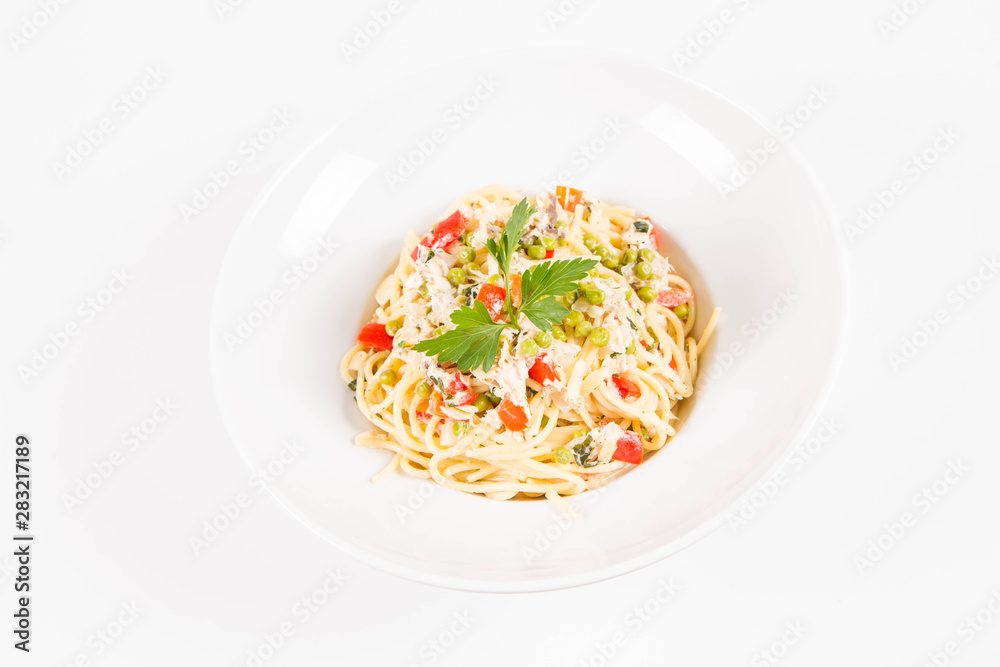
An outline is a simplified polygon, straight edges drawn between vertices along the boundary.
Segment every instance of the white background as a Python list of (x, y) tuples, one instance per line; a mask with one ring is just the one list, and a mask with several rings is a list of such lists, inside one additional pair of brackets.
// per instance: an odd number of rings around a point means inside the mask
[[(403, 0), (391, 22), (349, 59), (342, 49), (386, 2), (245, 1), (229, 11), (211, 0), (142, 3), (119, 0), (74, 0), (34, 19), (44, 2), (9, 0), (0, 12), (0, 136), (0, 380), (3, 451), (2, 499), (10, 499), (14, 435), (28, 432), (34, 443), (33, 653), (12, 649), (13, 561), (6, 546), (0, 552), (1, 664), (246, 665), (267, 636), (287, 622), (295, 629), (266, 665), (653, 665), (1000, 665), (1000, 570), (997, 325), (1000, 282), (985, 262), (1000, 250), (996, 201), (1000, 59), (1000, 4), (983, 0), (898, 3), (897, 30), (878, 25), (894, 12), (892, 1), (800, 2), (769, 0), (669, 3), (635, 0), (568, 2), (547, 1)], [(215, 408), (208, 364), (207, 330), (213, 284), (230, 237), (263, 184), (310, 139), (362, 98), (409, 74), (462, 56), (541, 44), (591, 47), (626, 54), (703, 82), (774, 126), (821, 85), (833, 96), (810, 115), (792, 139), (830, 196), (845, 229), (898, 178), (902, 193), (850, 243), (851, 327), (848, 353), (825, 413), (838, 423), (836, 436), (758, 499), (759, 508), (668, 560), (610, 581), (561, 592), (500, 596), (435, 589), (381, 573), (333, 549), (253, 488)], [(295, 118), (202, 213), (185, 224), (179, 209), (282, 106)], [(63, 501), (165, 397), (180, 406), (72, 511)], [(251, 500), (228, 529), (196, 556), (188, 539), (242, 492)], [(114, 128), (80, 165), (60, 180), (53, 166), (107, 116)], [(17, 369), (70, 323), (80, 330), (36, 376), (23, 378)], [(167, 74), (124, 119), (115, 100), (142, 81), (147, 66)], [(347, 579), (308, 619), (292, 609), (322, 586), (329, 569)], [(133, 278), (92, 320), (77, 304), (99, 297), (117, 269)], [(912, 172), (912, 160), (948, 128), (956, 138), (926, 171)], [(903, 363), (891, 360), (938, 310), (943, 321)], [(917, 497), (951, 468), (965, 471), (938, 485), (934, 502)], [(675, 57), (700, 35), (703, 51), (681, 67)], [(130, 602), (142, 611), (119, 634), (116, 619)], [(654, 601), (661, 580), (680, 587), (667, 603)], [(912, 525), (888, 530), (909, 511)], [(713, 23), (726, 8), (729, 24)], [(15, 45), (9, 35), (34, 35)]]

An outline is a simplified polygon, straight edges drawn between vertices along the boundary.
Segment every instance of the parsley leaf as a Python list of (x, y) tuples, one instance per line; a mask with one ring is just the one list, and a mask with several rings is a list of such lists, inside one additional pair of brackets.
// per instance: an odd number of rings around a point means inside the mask
[(536, 211), (536, 206), (528, 204), (527, 198), (523, 198), (514, 208), (510, 217), (505, 226), (501, 236), (499, 245), (494, 239), (488, 239), (486, 244), (488, 250), (497, 261), (501, 272), (505, 274), (509, 272), (511, 259), (518, 243), (523, 235), (523, 231), (531, 215)]
[(515, 206), (510, 217), (505, 225), (499, 244), (492, 239), (488, 239), (486, 244), (489, 252), (496, 259), (505, 282), (505, 310), (513, 322), (517, 321), (511, 300), (510, 271), (511, 260), (530, 217), (536, 210), (536, 206), (528, 204), (527, 197), (523, 199)]
[(576, 259), (547, 262), (534, 266), (522, 276), (522, 299), (521, 308), (522, 312), (537, 301), (547, 296), (557, 296), (579, 288), (578, 282), (587, 276), (589, 271), (597, 265), (597, 260), (588, 258), (574, 258)]
[(414, 350), (438, 357), (441, 362), (453, 361), (461, 371), (468, 372), (479, 367), (488, 372), (495, 363), (503, 329), (514, 325), (493, 322), (484, 304), (477, 300), (472, 307), (463, 306), (451, 314), (451, 320), (457, 327), (434, 338), (422, 341), (415, 346)]
[(597, 459), (592, 460), (590, 458), (593, 454), (595, 449), (592, 436), (588, 435), (586, 439), (576, 445), (572, 448), (574, 459), (577, 465), (585, 468), (597, 466), (599, 462)]
[(589, 271), (597, 265), (597, 259), (576, 258), (576, 259), (547, 262), (537, 265), (526, 272), (522, 278), (522, 302), (517, 314), (523, 314), (536, 326), (543, 331), (547, 331), (557, 324), (569, 314), (568, 309), (557, 301), (554, 297), (579, 288), (578, 281), (586, 277)]
[(569, 315), (569, 310), (563, 305), (558, 302), (554, 296), (549, 295), (541, 298), (527, 306), (523, 305), (517, 312), (524, 315), (537, 327), (543, 331), (548, 331)]

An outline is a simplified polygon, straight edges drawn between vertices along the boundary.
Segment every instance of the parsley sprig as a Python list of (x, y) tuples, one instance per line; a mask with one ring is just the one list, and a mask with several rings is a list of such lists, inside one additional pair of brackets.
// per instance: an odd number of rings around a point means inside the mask
[(440, 362), (454, 362), (464, 373), (479, 367), (488, 372), (496, 362), (503, 331), (509, 328), (520, 330), (519, 319), (522, 314), (543, 332), (549, 330), (569, 314), (568, 309), (555, 298), (579, 287), (578, 283), (596, 266), (598, 260), (582, 258), (544, 262), (529, 269), (522, 277), (521, 287), (522, 301), (515, 310), (511, 298), (510, 265), (529, 219), (536, 209), (524, 198), (516, 205), (498, 241), (487, 239), (487, 249), (496, 260), (503, 278), (506, 292), (504, 309), (511, 322), (494, 322), (484, 304), (476, 300), (472, 307), (462, 306), (449, 316), (456, 327), (432, 339), (419, 342), (414, 349), (438, 358)]

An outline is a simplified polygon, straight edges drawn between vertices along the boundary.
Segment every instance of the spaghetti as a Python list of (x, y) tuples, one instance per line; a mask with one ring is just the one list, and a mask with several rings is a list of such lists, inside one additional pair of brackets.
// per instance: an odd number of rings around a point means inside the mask
[(693, 394), (699, 356), (714, 330), (720, 311), (714, 310), (699, 340), (692, 336), (698, 305), (691, 287), (658, 251), (657, 231), (650, 218), (636, 218), (633, 209), (607, 204), (576, 190), (561, 187), (539, 195), (510, 264), (510, 302), (520, 302), (520, 277), (537, 265), (580, 257), (601, 261), (574, 289), (557, 300), (570, 311), (560, 324), (545, 332), (525, 317), (502, 331), (495, 365), (465, 371), (412, 348), (456, 327), (450, 316), (459, 308), (483, 302), (493, 320), (500, 320), (507, 295), (496, 258), (486, 247), (488, 239), (498, 240), (522, 196), (508, 188), (493, 185), (461, 198), (425, 238), (410, 233), (395, 270), (377, 286), (375, 314), (341, 362), (341, 377), (353, 388), (358, 408), (376, 429), (357, 436), (357, 444), (394, 453), (391, 462), (373, 479), (380, 480), (396, 469), (456, 490), (499, 498), (573, 495), (597, 487), (642, 461), (647, 453), (661, 449), (674, 434), (675, 405)]

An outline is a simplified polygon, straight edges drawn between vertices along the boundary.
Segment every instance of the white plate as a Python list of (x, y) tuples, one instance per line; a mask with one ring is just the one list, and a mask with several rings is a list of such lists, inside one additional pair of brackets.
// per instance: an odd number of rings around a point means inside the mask
[[(305, 449), (275, 480), (269, 489), (292, 514), (339, 548), (380, 568), (418, 581), (468, 590), (511, 592), (562, 588), (608, 578), (656, 561), (690, 544), (724, 521), (727, 509), (776, 466), (807, 431), (828, 391), (840, 354), (845, 322), (845, 262), (827, 205), (810, 177), (785, 146), (776, 149), (739, 190), (724, 200), (717, 186), (769, 138), (764, 127), (731, 103), (688, 81), (655, 69), (591, 52), (531, 51), (463, 61), (393, 87), (336, 125), (292, 162), (262, 194), (233, 239), (216, 287), (211, 340), (215, 392), (230, 433), (250, 465), (258, 468), (275, 459), (284, 439), (293, 438)], [(652, 216), (687, 256), (677, 267), (693, 279), (702, 302), (720, 305), (726, 313), (701, 369), (715, 378), (702, 384), (679, 433), (666, 448), (601, 491), (574, 499), (584, 518), (568, 524), (546, 501), (499, 502), (446, 490), (398, 473), (376, 486), (368, 479), (389, 460), (389, 453), (356, 447), (352, 437), (369, 427), (337, 374), (340, 359), (374, 309), (373, 289), (394, 265), (406, 230), (425, 231), (458, 195), (498, 182), (531, 194), (557, 179)], [(341, 246), (329, 261), (304, 260), (319, 234)], [(401, 160), (420, 165), (393, 188), (386, 174), (400, 169)], [(252, 332), (237, 346), (230, 337)], [(263, 303), (277, 293), (280, 303)]]

